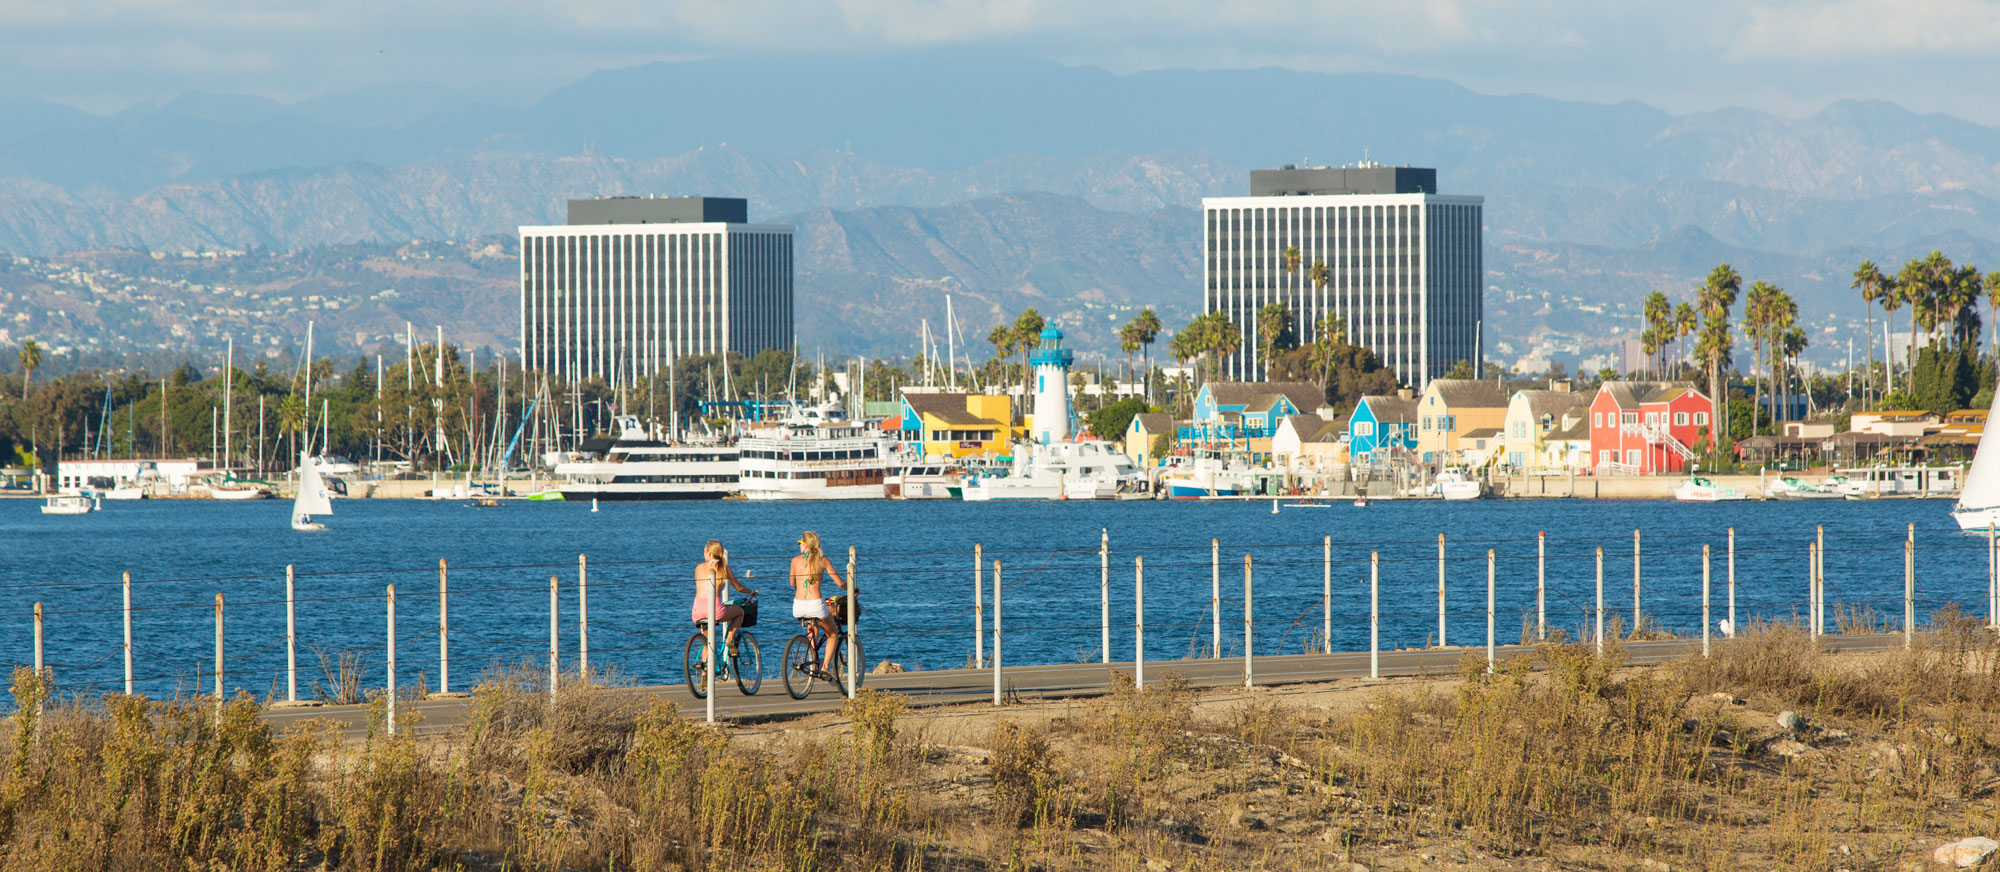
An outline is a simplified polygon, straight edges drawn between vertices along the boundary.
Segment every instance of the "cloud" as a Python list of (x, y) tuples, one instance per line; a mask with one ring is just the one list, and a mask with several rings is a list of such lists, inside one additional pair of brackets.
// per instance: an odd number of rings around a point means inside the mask
[(2000, 3), (1993, 0), (1838, 0), (1832, 3), (1764, 5), (1749, 9), (1749, 21), (1728, 48), (1727, 56), (1737, 59), (1787, 58), (1817, 60), (1905, 54), (1952, 53), (1991, 54), (2000, 42)]

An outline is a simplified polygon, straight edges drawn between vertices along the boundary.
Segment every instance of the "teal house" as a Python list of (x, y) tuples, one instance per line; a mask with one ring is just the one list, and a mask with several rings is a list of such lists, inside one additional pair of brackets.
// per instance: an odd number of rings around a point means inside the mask
[(1363, 397), (1350, 417), (1348, 426), (1350, 454), (1356, 456), (1371, 454), (1379, 449), (1393, 452), (1398, 449), (1414, 451), (1418, 445), (1417, 400), (1407, 397), (1378, 395)]

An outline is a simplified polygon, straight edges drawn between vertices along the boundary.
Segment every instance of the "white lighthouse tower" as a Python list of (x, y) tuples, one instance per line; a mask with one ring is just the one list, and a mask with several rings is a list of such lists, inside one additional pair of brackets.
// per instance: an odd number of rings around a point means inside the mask
[(1033, 441), (1037, 444), (1046, 445), (1067, 440), (1070, 434), (1070, 404), (1068, 394), (1068, 372), (1073, 360), (1073, 353), (1062, 347), (1063, 332), (1051, 325), (1040, 334), (1041, 345), (1029, 358), (1034, 369), (1036, 386), (1033, 408)]

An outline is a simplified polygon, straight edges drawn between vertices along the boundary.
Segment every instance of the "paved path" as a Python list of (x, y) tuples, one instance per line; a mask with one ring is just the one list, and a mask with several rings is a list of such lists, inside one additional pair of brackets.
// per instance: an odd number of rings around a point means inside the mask
[[(1132, 675), (1133, 662), (1007, 666), (1002, 670), (1003, 687), (1009, 696), (1025, 700), (1098, 695), (1109, 691), (1111, 670)], [(992, 702), (992, 670), (956, 669), (866, 676), (863, 686), (904, 694), (911, 705), (924, 706)], [(716, 698), (717, 719), (760, 720), (839, 710), (844, 699), (830, 686), (821, 683), (807, 700), (791, 700), (777, 675), (768, 675), (758, 696), (745, 696), (729, 683)], [(1327, 655), (1286, 655), (1258, 657), (1253, 665), (1256, 685), (1286, 685), (1368, 677), (1370, 657), (1366, 651)], [(1145, 672), (1149, 683), (1177, 675), (1196, 688), (1241, 687), (1244, 681), (1243, 660), (1235, 659), (1148, 661)], [(1483, 654), (1483, 647), (1383, 651), (1380, 664), (1382, 676), (1447, 676), (1456, 674), (1462, 656)], [(365, 733), (367, 712), (364, 705), (271, 709), (263, 717), (279, 728), (314, 719), (332, 720), (350, 737)], [(453, 698), (400, 703), (399, 717), (417, 716), (420, 733), (461, 728), (472, 712), (471, 699)], [(1625, 642), (1629, 664), (1657, 664), (1699, 652), (1699, 640)], [(1902, 645), (1901, 634), (1822, 637), (1823, 650), (1839, 652), (1894, 650)], [(634, 687), (627, 692), (645, 697), (658, 696), (671, 700), (684, 715), (701, 717), (705, 704), (680, 685)], [(1535, 652), (1535, 646), (1509, 645), (1497, 649), (1500, 661)]]

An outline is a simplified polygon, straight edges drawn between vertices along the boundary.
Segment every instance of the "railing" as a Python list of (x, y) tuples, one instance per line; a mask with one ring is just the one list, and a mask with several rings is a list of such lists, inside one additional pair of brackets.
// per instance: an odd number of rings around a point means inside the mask
[(1664, 445), (1683, 460), (1693, 460), (1698, 456), (1673, 436), (1669, 430), (1655, 424), (1626, 423), (1621, 425), (1622, 432), (1628, 435), (1638, 435), (1650, 444)]

